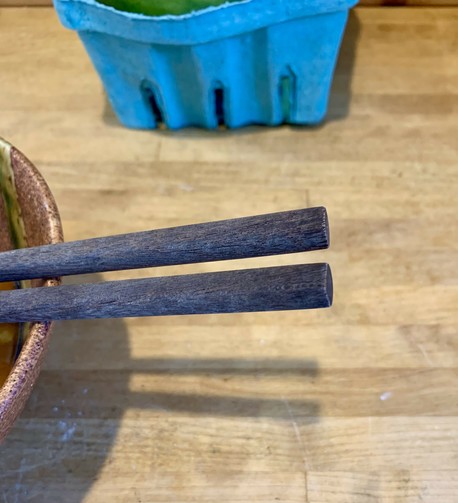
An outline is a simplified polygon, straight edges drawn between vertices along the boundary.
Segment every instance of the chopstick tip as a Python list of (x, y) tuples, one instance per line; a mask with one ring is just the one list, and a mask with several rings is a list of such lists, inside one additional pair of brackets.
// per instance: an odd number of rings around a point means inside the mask
[(332, 274), (330, 266), (326, 262), (325, 267), (326, 265), (326, 283), (325, 285), (327, 298), (328, 300), (328, 306), (326, 307), (331, 307), (333, 303), (333, 281)]

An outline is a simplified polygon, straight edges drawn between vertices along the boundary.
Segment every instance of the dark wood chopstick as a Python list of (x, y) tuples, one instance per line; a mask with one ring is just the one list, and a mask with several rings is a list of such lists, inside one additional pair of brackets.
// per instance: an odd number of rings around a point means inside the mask
[[(0, 254), (0, 281), (12, 281), (37, 278), (48, 278), (61, 276), (100, 272), (234, 259), (291, 253), (322, 249), (329, 247), (329, 232), (326, 208), (318, 207), (256, 216), (106, 237), (9, 251)], [(17, 295), (28, 295), (24, 291)], [(48, 295), (58, 295), (57, 292)]]
[(328, 264), (308, 264), (210, 273), (107, 282), (90, 284), (21, 289), (0, 292), (0, 322), (41, 321), (74, 319), (199, 314), (271, 311), (321, 308), (331, 306), (333, 293), (331, 273)]

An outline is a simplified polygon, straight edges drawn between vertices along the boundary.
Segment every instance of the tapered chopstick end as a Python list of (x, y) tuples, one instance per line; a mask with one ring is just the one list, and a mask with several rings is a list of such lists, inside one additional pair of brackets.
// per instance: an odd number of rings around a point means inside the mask
[(329, 248), (330, 244), (330, 235), (329, 220), (327, 210), (325, 207), (319, 207), (320, 213), (321, 213), (322, 231), (321, 229), (322, 235), (322, 249), (326, 249)]
[(331, 270), (329, 264), (325, 264), (325, 290), (327, 302), (327, 305), (324, 307), (331, 307), (333, 303), (333, 280)]

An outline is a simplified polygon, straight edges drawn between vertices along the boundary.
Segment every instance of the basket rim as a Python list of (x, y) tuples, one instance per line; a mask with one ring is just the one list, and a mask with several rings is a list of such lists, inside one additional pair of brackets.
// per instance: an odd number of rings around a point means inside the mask
[(119, 37), (139, 42), (167, 45), (194, 45), (234, 36), (291, 20), (306, 17), (335, 13), (347, 10), (355, 5), (359, 0), (279, 0), (267, 3), (263, 0), (242, 0), (231, 2), (182, 15), (149, 16), (121, 11), (93, 0), (54, 0), (54, 6), (63, 25), (71, 30), (95, 32)]

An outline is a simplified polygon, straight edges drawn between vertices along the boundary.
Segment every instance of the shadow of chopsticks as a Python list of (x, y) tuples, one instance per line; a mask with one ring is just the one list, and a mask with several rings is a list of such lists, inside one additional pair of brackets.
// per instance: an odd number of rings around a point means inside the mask
[(316, 361), (312, 360), (296, 359), (270, 359), (214, 358), (210, 359), (202, 358), (147, 358), (143, 359), (130, 359), (128, 368), (134, 372), (144, 372), (150, 374), (171, 374), (175, 375), (190, 374), (196, 375), (207, 374), (219, 375), (223, 374), (240, 375), (260, 375), (301, 374), (314, 377), (318, 374), (318, 367)]

